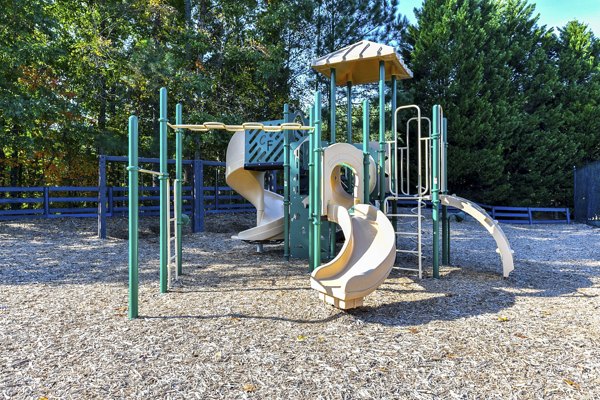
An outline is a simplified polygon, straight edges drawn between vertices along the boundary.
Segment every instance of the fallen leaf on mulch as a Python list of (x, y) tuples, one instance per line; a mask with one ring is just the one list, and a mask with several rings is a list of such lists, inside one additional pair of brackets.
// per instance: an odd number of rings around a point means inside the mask
[(257, 390), (257, 386), (253, 384), (249, 383), (247, 383), (243, 385), (243, 391), (247, 393), (252, 393), (256, 391)]
[(571, 386), (576, 389), (579, 390), (581, 389), (580, 385), (576, 382), (570, 379), (563, 379), (564, 382), (570, 386)]

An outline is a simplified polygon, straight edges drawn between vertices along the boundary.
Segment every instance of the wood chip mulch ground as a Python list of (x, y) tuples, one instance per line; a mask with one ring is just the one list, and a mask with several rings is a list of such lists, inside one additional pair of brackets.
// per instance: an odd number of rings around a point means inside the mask
[[(306, 261), (284, 262), (281, 245), (265, 247), (265, 253), (255, 254), (255, 247), (230, 239), (231, 235), (252, 225), (252, 215), (211, 217), (207, 222), (207, 233), (184, 235), (184, 275), (171, 294), (158, 294), (158, 240), (156, 219), (142, 219), (140, 250), (140, 320), (127, 321), (127, 245), (126, 220), (111, 219), (108, 240), (97, 239), (95, 220), (39, 220), (0, 223), (0, 398), (20, 399), (157, 398), (180, 399), (527, 399), (600, 399), (600, 230), (579, 224), (523, 226), (502, 225), (514, 249), (516, 269), (507, 280), (502, 279), (500, 261), (492, 238), (473, 220), (452, 224), (452, 266), (443, 267), (443, 279), (419, 278), (410, 273), (395, 270), (381, 288), (365, 299), (365, 306), (345, 313), (319, 302), (316, 293), (310, 289)], [(424, 265), (431, 266), (431, 245), (426, 246)], [(398, 265), (414, 265), (415, 259), (398, 257)]]

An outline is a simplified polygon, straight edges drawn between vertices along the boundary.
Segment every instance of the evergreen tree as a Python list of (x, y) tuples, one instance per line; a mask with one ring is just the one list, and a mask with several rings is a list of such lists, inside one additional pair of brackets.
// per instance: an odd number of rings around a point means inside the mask
[(578, 144), (578, 153), (571, 165), (579, 165), (600, 159), (600, 108), (600, 42), (586, 25), (576, 21), (571, 21), (561, 29), (556, 46), (556, 55), (558, 59), (559, 78), (561, 87), (557, 101), (562, 107), (561, 116), (564, 122), (564, 133), (569, 139)]
[(510, 88), (506, 81), (511, 77), (504, 62), (502, 48), (498, 48), (496, 8), (490, 0), (427, 0), (416, 14), (417, 25), (409, 29), (412, 51), (409, 61), (415, 77), (411, 85), (414, 101), (422, 107), (425, 114), (429, 114), (433, 104), (442, 104), (448, 121), (449, 156), (448, 161), (448, 178), (450, 190), (479, 201), (505, 200), (509, 197), (510, 191), (504, 171), (506, 167), (505, 150), (506, 128), (506, 116), (510, 114), (510, 106), (505, 99), (509, 94)]
[(552, 53), (556, 38), (545, 26), (538, 26), (538, 16), (534, 14), (535, 6), (524, 0), (505, 0), (499, 3), (498, 12), (498, 27), (500, 42), (506, 56), (506, 63), (510, 70), (510, 74), (506, 80), (510, 85), (508, 100), (512, 106), (505, 128), (508, 133), (506, 140), (505, 153), (507, 164), (504, 173), (509, 179), (511, 190), (510, 204), (519, 205), (540, 205), (563, 204), (570, 198), (571, 176), (571, 165), (577, 146), (564, 134), (561, 105), (555, 101), (559, 88), (557, 68)]

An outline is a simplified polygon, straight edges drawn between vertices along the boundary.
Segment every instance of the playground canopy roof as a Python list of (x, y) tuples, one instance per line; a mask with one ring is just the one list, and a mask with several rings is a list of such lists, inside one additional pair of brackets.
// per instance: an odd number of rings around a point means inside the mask
[(379, 78), (379, 62), (384, 60), (385, 70), (385, 79), (389, 81), (394, 74), (399, 79), (409, 79), (413, 77), (412, 71), (406, 66), (393, 47), (365, 40), (363, 40), (316, 59), (311, 66), (318, 72), (330, 78), (332, 68), (336, 69), (336, 85), (340, 86), (344, 85), (348, 82), (355, 84), (365, 84), (378, 82)]

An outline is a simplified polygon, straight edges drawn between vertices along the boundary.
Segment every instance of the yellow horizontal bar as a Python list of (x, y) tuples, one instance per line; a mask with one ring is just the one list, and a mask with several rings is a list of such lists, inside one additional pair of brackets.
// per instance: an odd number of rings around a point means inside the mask
[(145, 173), (158, 176), (162, 176), (162, 173), (155, 171), (144, 169), (140, 169), (142, 168), (138, 169), (138, 172), (143, 173)]
[(305, 126), (298, 123), (284, 123), (280, 125), (266, 125), (256, 122), (247, 122), (240, 125), (229, 125), (219, 122), (207, 122), (198, 125), (188, 124), (180, 124), (180, 125), (168, 123), (168, 126), (173, 129), (186, 129), (192, 131), (196, 131), (205, 132), (211, 130), (226, 130), (230, 132), (235, 132), (243, 130), (263, 130), (266, 132), (280, 132), (286, 130), (295, 130), (312, 131), (314, 128), (310, 126)]

